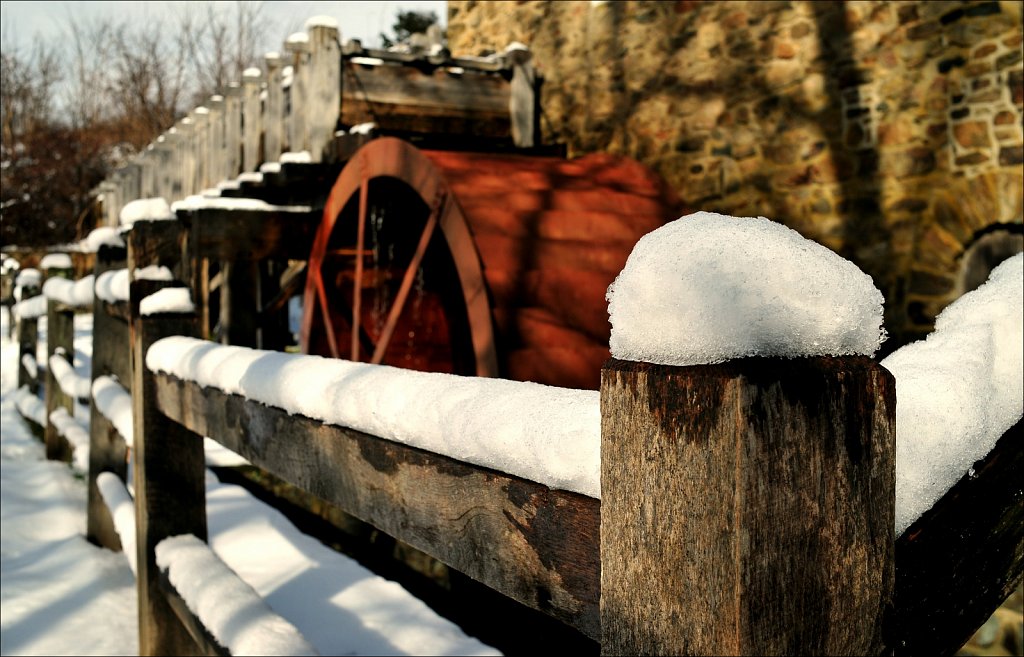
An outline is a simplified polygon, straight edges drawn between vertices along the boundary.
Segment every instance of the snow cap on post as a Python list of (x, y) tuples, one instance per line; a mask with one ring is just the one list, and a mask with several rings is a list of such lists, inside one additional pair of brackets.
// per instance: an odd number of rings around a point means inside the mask
[(612, 356), (618, 359), (670, 365), (712, 364), (750, 356), (788, 357), (874, 355), (886, 335), (882, 327), (883, 297), (868, 275), (839, 255), (784, 226), (764, 218), (740, 218), (707, 212), (699, 212), (683, 217), (644, 236), (634, 248), (624, 268), (608, 290)]
[(122, 228), (129, 228), (137, 221), (174, 220), (175, 216), (165, 199), (161, 197), (138, 199), (130, 202), (122, 208), (119, 219)]

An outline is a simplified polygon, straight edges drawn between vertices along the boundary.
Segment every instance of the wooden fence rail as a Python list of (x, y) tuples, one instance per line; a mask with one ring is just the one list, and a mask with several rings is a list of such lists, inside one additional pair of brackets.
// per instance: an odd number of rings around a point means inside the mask
[[(218, 652), (196, 618), (183, 618), (183, 607), (155, 563), (155, 546), (179, 533), (205, 538), (202, 436), (209, 436), (257, 465), (531, 608), (542, 611), (600, 642), (604, 653), (875, 654), (883, 652), (952, 654), (1019, 582), (1024, 568), (1022, 491), (1017, 474), (1024, 463), (1024, 432), (1019, 421), (981, 462), (897, 540), (893, 537), (895, 392), (891, 374), (867, 358), (747, 359), (715, 366), (671, 367), (610, 360), (602, 374), (602, 498), (597, 500), (339, 426), (334, 426), (144, 367), (144, 355), (152, 342), (169, 335), (199, 335), (197, 316), (174, 314), (142, 316), (138, 307), (145, 296), (166, 285), (184, 285), (203, 256), (233, 258), (248, 250), (276, 254), (280, 242), (259, 248), (233, 230), (217, 238), (187, 210), (180, 221), (138, 222), (129, 234), (128, 250), (103, 247), (96, 260), (96, 276), (125, 265), (130, 273), (152, 264), (167, 266), (178, 281), (133, 280), (128, 302), (94, 301), (94, 378), (115, 373), (133, 394), (136, 530), (142, 654)], [(117, 550), (120, 542), (95, 481), (105, 471), (127, 480), (125, 441), (93, 404), (90, 432), (89, 538)], [(35, 322), (19, 318), (19, 342), (34, 353)], [(65, 458), (61, 449), (46, 450), (51, 458)], [(68, 312), (51, 301), (49, 312)]]

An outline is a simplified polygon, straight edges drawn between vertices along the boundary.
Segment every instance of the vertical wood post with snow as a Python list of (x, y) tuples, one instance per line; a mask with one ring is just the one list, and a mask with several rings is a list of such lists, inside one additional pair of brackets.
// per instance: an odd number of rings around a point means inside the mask
[(894, 601), (895, 387), (891, 374), (866, 357), (791, 359), (741, 359), (718, 365), (677, 367), (613, 360), (602, 371), (601, 625), (603, 654), (881, 654), (884, 648), (883, 627)]
[(309, 149), (306, 113), (307, 96), (309, 92), (309, 72), (310, 46), (308, 40), (308, 35), (304, 32), (299, 32), (289, 36), (285, 44), (285, 49), (293, 70), (290, 91), (290, 108), (287, 121), (287, 141), (289, 151), (298, 152)]
[[(47, 459), (71, 462), (71, 449), (50, 418), (51, 414), (60, 407), (66, 409), (69, 413), (73, 413), (73, 401), (61, 388), (50, 365), (50, 359), (57, 354), (63, 354), (69, 364), (73, 364), (74, 357), (73, 336), (73, 324), (74, 310), (55, 300), (47, 299), (47, 353), (45, 394), (46, 422), (44, 433)], [(46, 269), (46, 279), (58, 277), (68, 279), (72, 277), (71, 268), (55, 267)]]
[[(16, 318), (17, 326), (17, 339), (19, 344), (18, 361), (18, 378), (17, 383), (18, 387), (27, 386), (34, 395), (38, 390), (38, 380), (37, 373), (33, 373), (26, 366), (26, 356), (33, 364), (37, 358), (38, 321), (37, 317), (24, 317), (20, 312)], [(41, 291), (38, 285), (23, 285), (21, 289), (21, 302), (39, 295)]]
[(240, 172), (242, 138), (241, 133), (242, 109), (242, 91), (238, 83), (228, 85), (224, 93), (224, 140), (223, 159), (224, 165), (223, 178), (230, 180), (236, 178)]
[(267, 95), (263, 121), (264, 144), (263, 161), (268, 162), (277, 162), (282, 151), (283, 133), (283, 115), (282, 63), (279, 53), (271, 52), (263, 56), (267, 73)]
[(333, 143), (333, 136), (337, 121), (341, 99), (341, 58), (338, 27), (332, 22), (322, 21), (308, 24), (309, 44), (308, 88), (306, 92), (305, 108), (308, 137), (308, 146), (312, 162), (322, 162), (324, 152), (328, 145)]
[[(203, 444), (202, 438), (165, 417), (156, 407), (154, 379), (145, 365), (145, 353), (154, 342), (169, 335), (196, 335), (195, 313), (167, 313), (145, 316), (140, 313), (140, 303), (145, 297), (170, 284), (164, 281), (134, 280), (130, 291), (133, 387), (134, 479), (136, 518), (137, 572), (140, 655), (197, 654), (197, 647), (160, 590), (160, 575), (155, 558), (155, 546), (166, 537), (190, 533), (205, 541), (207, 537), (205, 502)], [(175, 221), (139, 222), (134, 225), (129, 238), (128, 267), (134, 269), (137, 264), (151, 264), (143, 255), (163, 252), (167, 246), (175, 243), (180, 227)]]
[(243, 71), (242, 98), (243, 129), (242, 134), (243, 149), (242, 172), (248, 172), (255, 171), (260, 162), (260, 145), (263, 122), (260, 96), (263, 76), (259, 68), (250, 68)]
[(193, 112), (193, 131), (191, 155), (193, 180), (192, 186), (193, 194), (198, 194), (207, 187), (208, 169), (206, 160), (209, 122), (209, 109), (204, 106), (199, 106)]
[(513, 67), (509, 103), (510, 123), (513, 142), (517, 147), (526, 148), (534, 146), (536, 142), (537, 111), (536, 80), (537, 73), (532, 63), (532, 52), (526, 48), (518, 48), (507, 51), (506, 56)]
[[(90, 439), (87, 499), (87, 538), (96, 544), (118, 552), (123, 548), (105, 502), (97, 486), (97, 479), (102, 472), (112, 472), (122, 481), (127, 481), (127, 448), (125, 440), (101, 412), (95, 400), (90, 406)], [(93, 310), (93, 350), (91, 362), (91, 379), (94, 383), (98, 377), (115, 374), (123, 385), (131, 387), (130, 359), (131, 355), (131, 343), (128, 326), (124, 319), (112, 316), (108, 311), (107, 304), (100, 295), (95, 295)], [(103, 273), (125, 266), (126, 252), (124, 247), (103, 245), (97, 251), (94, 272), (97, 282)]]
[(223, 95), (217, 94), (209, 99), (208, 133), (209, 137), (207, 155), (208, 176), (206, 187), (214, 187), (226, 177), (226, 164), (224, 154), (225, 116), (225, 103)]

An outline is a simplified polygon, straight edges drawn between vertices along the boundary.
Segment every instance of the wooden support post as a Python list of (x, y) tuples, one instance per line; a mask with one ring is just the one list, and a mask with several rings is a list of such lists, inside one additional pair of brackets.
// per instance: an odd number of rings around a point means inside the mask
[(241, 88), (236, 82), (226, 88), (224, 94), (224, 117), (223, 178), (230, 180), (235, 179), (240, 172), (241, 156), (241, 149), (242, 93)]
[(138, 163), (139, 176), (140, 198), (151, 198), (157, 195), (156, 177), (158, 164), (155, 150), (155, 146), (151, 143), (147, 147), (139, 156)]
[(329, 145), (333, 145), (333, 137), (340, 109), (341, 85), (341, 59), (338, 28), (326, 25), (311, 25), (308, 31), (310, 52), (309, 56), (308, 77), (309, 85), (307, 90), (305, 107), (308, 138), (308, 146), (313, 162), (321, 162)]
[(876, 655), (884, 652), (883, 627), (892, 611), (894, 583), (895, 387), (891, 374), (865, 357), (795, 359), (744, 359), (713, 366), (675, 367), (611, 360), (602, 371), (601, 625), (603, 654)]
[(226, 164), (224, 154), (224, 96), (217, 94), (209, 98), (208, 133), (207, 149), (205, 154), (209, 173), (206, 187), (214, 187), (226, 177)]
[(532, 53), (527, 49), (516, 49), (508, 52), (507, 57), (513, 68), (509, 101), (510, 122), (513, 141), (516, 147), (525, 148), (532, 147), (538, 143), (536, 132), (537, 119), (536, 114), (536, 81), (537, 73), (531, 61)]
[(282, 83), (282, 66), (280, 54), (274, 52), (265, 54), (264, 58), (267, 74), (267, 96), (263, 120), (264, 143), (263, 162), (277, 162), (283, 149), (284, 101)]
[[(98, 409), (94, 401), (90, 406), (90, 442), (87, 496), (87, 538), (95, 544), (117, 551), (121, 551), (121, 543), (109, 512), (96, 484), (97, 477), (104, 472), (112, 472), (125, 482), (127, 477), (127, 449), (124, 439)], [(93, 325), (93, 346), (91, 380), (95, 381), (100, 376), (127, 371), (129, 376), (120, 379), (122, 385), (131, 388), (130, 368), (131, 342), (128, 327), (120, 318), (113, 317), (106, 312), (106, 302), (97, 296), (94, 300)], [(102, 273), (125, 266), (126, 248), (105, 245), (100, 247), (96, 255), (95, 274), (97, 280)], [(128, 367), (120, 364), (128, 360)]]
[[(18, 387), (27, 386), (34, 395), (38, 392), (38, 379), (37, 375), (30, 373), (23, 363), (25, 355), (29, 355), (35, 361), (37, 357), (38, 327), (38, 317), (27, 318), (19, 316), (17, 320), (17, 337), (19, 345), (18, 362)], [(21, 294), (22, 302), (38, 295), (42, 292), (38, 286), (23, 286)]]
[(225, 344), (259, 348), (260, 273), (257, 261), (250, 260), (222, 261), (221, 266), (220, 305), (221, 341)]
[(309, 149), (308, 136), (308, 129), (306, 117), (309, 88), (309, 69), (310, 49), (308, 41), (304, 41), (290, 36), (285, 45), (286, 52), (293, 69), (293, 73), (290, 91), (290, 110), (287, 121), (287, 143), (289, 151), (298, 152)]
[(193, 172), (194, 176), (193, 193), (197, 194), (208, 187), (210, 175), (207, 158), (210, 123), (210, 112), (208, 108), (203, 106), (195, 108), (193, 117), (194, 127), (192, 145)]
[[(195, 335), (195, 314), (168, 314), (142, 316), (139, 311), (140, 300), (169, 284), (163, 281), (136, 280), (131, 283), (131, 325), (133, 382), (134, 484), (136, 520), (137, 571), (140, 655), (164, 655), (197, 654), (197, 647), (160, 590), (160, 577), (155, 558), (155, 546), (166, 537), (191, 533), (204, 541), (207, 537), (202, 438), (165, 417), (156, 407), (153, 374), (145, 367), (145, 355), (150, 346), (159, 339), (171, 335)], [(171, 231), (176, 229), (172, 222), (146, 222), (134, 226), (129, 239), (129, 262), (137, 261), (139, 252), (151, 252), (171, 239), (160, 235), (166, 225)], [(154, 238), (159, 244), (146, 244)]]
[[(47, 352), (45, 397), (46, 421), (44, 432), (47, 459), (71, 462), (71, 448), (50, 419), (50, 415), (59, 408), (64, 408), (73, 415), (73, 400), (62, 390), (50, 366), (49, 358), (62, 351), (69, 364), (73, 364), (74, 354), (73, 336), (74, 332), (73, 327), (74, 310), (57, 301), (51, 299), (47, 300)], [(68, 279), (72, 277), (72, 269), (50, 268), (46, 272), (46, 279), (57, 277)]]
[(263, 73), (258, 68), (249, 68), (243, 74), (242, 101), (243, 123), (242, 139), (243, 147), (242, 171), (246, 172), (255, 171), (260, 163), (260, 141), (263, 128), (263, 120), (260, 96), (263, 79)]
[(196, 167), (195, 148), (196, 134), (195, 111), (191, 115), (183, 118), (178, 127), (180, 135), (179, 148), (179, 159), (181, 170), (181, 197), (183, 198), (196, 193)]

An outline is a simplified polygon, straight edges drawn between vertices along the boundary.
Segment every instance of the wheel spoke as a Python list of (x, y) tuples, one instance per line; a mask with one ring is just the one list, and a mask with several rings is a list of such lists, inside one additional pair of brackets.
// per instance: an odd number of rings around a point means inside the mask
[(340, 353), (338, 349), (334, 328), (323, 284), (322, 278), (318, 272), (315, 278), (315, 285), (326, 330), (328, 343), (332, 357), (336, 358), (340, 358)]
[(424, 256), (444, 205), (445, 199), (442, 195), (433, 208), (421, 235), (415, 252), (404, 274), (402, 282), (376, 345), (370, 363), (379, 364), (383, 358), (402, 311), (417, 272)]
[[(356, 260), (355, 275), (353, 295), (353, 316), (351, 336), (351, 360), (359, 362), (359, 334), (361, 322), (362, 279), (363, 271), (363, 260), (360, 255)], [(361, 254), (364, 248), (368, 190), (368, 179), (364, 173), (361, 179), (360, 189), (356, 252)]]

